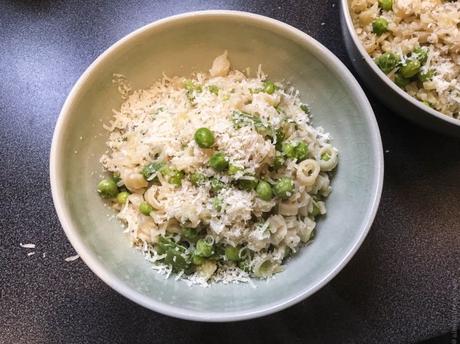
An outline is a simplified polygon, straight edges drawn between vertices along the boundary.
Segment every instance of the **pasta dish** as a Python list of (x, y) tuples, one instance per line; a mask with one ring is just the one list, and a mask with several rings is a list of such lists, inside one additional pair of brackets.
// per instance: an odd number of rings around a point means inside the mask
[(350, 0), (350, 9), (355, 29), (358, 36), (366, 50), (381, 70), (398, 86), (412, 96), (428, 106), (456, 119), (460, 119), (460, 1), (432, 0)]
[(309, 107), (300, 101), (299, 92), (278, 82), (270, 81), (259, 67), (255, 77), (232, 68), (226, 52), (214, 60), (208, 73), (195, 73), (191, 79), (165, 76), (148, 89), (132, 90), (120, 74), (115, 78), (124, 101), (105, 128), (109, 131), (108, 150), (99, 160), (110, 175), (99, 183), (97, 191), (118, 211), (117, 216), (124, 224), (133, 246), (141, 249), (156, 269), (193, 283), (229, 282), (248, 281), (250, 277), (267, 278), (280, 271), (286, 260), (314, 238), (317, 218), (326, 213), (325, 200), (331, 191), (330, 177), (338, 162), (337, 150), (331, 145), (329, 135), (320, 128), (312, 127)]

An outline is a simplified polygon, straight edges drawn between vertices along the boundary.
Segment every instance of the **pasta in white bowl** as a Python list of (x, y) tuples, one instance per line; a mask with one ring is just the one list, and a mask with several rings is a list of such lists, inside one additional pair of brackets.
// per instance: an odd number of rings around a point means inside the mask
[(108, 150), (101, 158), (102, 165), (112, 175), (99, 183), (98, 190), (101, 196), (110, 200), (134, 245), (142, 249), (155, 268), (167, 274), (175, 272), (179, 278), (195, 283), (248, 281), (250, 277), (267, 278), (280, 271), (287, 258), (313, 239), (317, 217), (326, 214), (325, 200), (331, 191), (330, 174), (337, 166), (338, 158), (337, 150), (331, 145), (329, 135), (311, 125), (310, 109), (300, 101), (300, 94), (294, 88), (270, 81), (260, 67), (255, 78), (232, 68), (226, 52), (215, 59), (208, 73), (198, 73), (191, 79), (165, 76), (148, 89), (133, 91), (121, 76), (115, 76), (124, 101), (119, 111), (114, 111), (113, 119), (104, 127), (111, 132), (107, 144)]

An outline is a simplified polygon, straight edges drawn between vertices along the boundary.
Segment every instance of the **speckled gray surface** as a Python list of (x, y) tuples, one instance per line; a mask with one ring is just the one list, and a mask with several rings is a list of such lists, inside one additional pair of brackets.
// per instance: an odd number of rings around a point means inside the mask
[[(259, 13), (284, 21), (306, 32), (323, 43), (349, 66), (340, 34), (337, 0), (278, 1), (189, 1), (173, 2), (144, 0), (134, 1), (45, 1), (3, 0), (0, 4), (0, 154), (3, 166), (0, 176), (0, 187), (3, 194), (0, 200), (0, 343), (144, 343), (149, 342), (174, 343), (240, 342), (261, 343), (388, 343), (413, 342), (448, 332), (459, 320), (460, 213), (460, 141), (423, 130), (395, 116), (371, 97), (383, 137), (386, 171), (382, 202), (371, 232), (362, 247), (346, 268), (328, 285), (309, 299), (280, 313), (257, 320), (226, 324), (204, 324), (173, 319), (147, 310), (125, 299), (105, 285), (79, 260), (70, 263), (63, 260), (74, 253), (61, 228), (53, 207), (49, 188), (48, 159), (53, 128), (62, 104), (76, 79), (101, 52), (127, 33), (156, 19), (182, 12), (203, 9), (236, 9)], [(27, 257), (27, 250), (19, 246), (19, 242), (36, 244), (35, 255)]]

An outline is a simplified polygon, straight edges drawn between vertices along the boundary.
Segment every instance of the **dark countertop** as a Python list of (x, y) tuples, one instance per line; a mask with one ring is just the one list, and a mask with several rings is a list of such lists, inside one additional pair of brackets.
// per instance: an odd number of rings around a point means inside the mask
[[(278, 1), (180, 1), (174, 2), (145, 0), (131, 1), (52, 1), (2, 0), (0, 6), (0, 155), (2, 161), (0, 213), (0, 343), (142, 343), (151, 342), (174, 343), (204, 342), (235, 343), (387, 343), (412, 342), (449, 332), (459, 321), (460, 213), (460, 141), (433, 133), (415, 126), (394, 115), (370, 95), (381, 130), (385, 152), (385, 181), (382, 200), (374, 225), (362, 247), (344, 270), (323, 289), (305, 301), (277, 314), (256, 320), (226, 324), (206, 324), (173, 319), (144, 309), (116, 293), (95, 276), (81, 260), (67, 262), (63, 259), (75, 254), (62, 230), (54, 210), (50, 192), (48, 160), (53, 129), (62, 104), (77, 78), (98, 55), (120, 38), (143, 25), (160, 18), (187, 11), (207, 9), (234, 9), (255, 12), (287, 22), (319, 40), (350, 67), (340, 33), (338, 0)], [(19, 246), (20, 242), (37, 244), (36, 250), (28, 250)]]

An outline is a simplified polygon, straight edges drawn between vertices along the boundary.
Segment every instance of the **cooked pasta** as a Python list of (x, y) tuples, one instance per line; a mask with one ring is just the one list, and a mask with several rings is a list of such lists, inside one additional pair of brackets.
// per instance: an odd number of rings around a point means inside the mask
[(350, 10), (356, 32), (365, 49), (384, 73), (401, 88), (409, 94), (427, 105), (453, 118), (460, 119), (460, 1), (444, 0), (350, 0)]
[(337, 151), (330, 143), (329, 135), (310, 125), (310, 109), (300, 101), (299, 94), (294, 88), (270, 81), (260, 68), (254, 78), (233, 69), (226, 52), (214, 60), (209, 73), (196, 73), (192, 79), (165, 76), (148, 89), (133, 91), (129, 86), (121, 84), (127, 80), (116, 75), (116, 84), (122, 92), (124, 103), (105, 127), (110, 132), (107, 144), (108, 150), (101, 158), (102, 165), (112, 176), (101, 181), (98, 187), (100, 195), (110, 200), (134, 245), (142, 249), (154, 266), (164, 272), (176, 272), (180, 278), (195, 283), (246, 281), (250, 277), (266, 278), (281, 270), (286, 259), (314, 237), (316, 218), (326, 212), (324, 200), (330, 192), (330, 172), (337, 166)]

